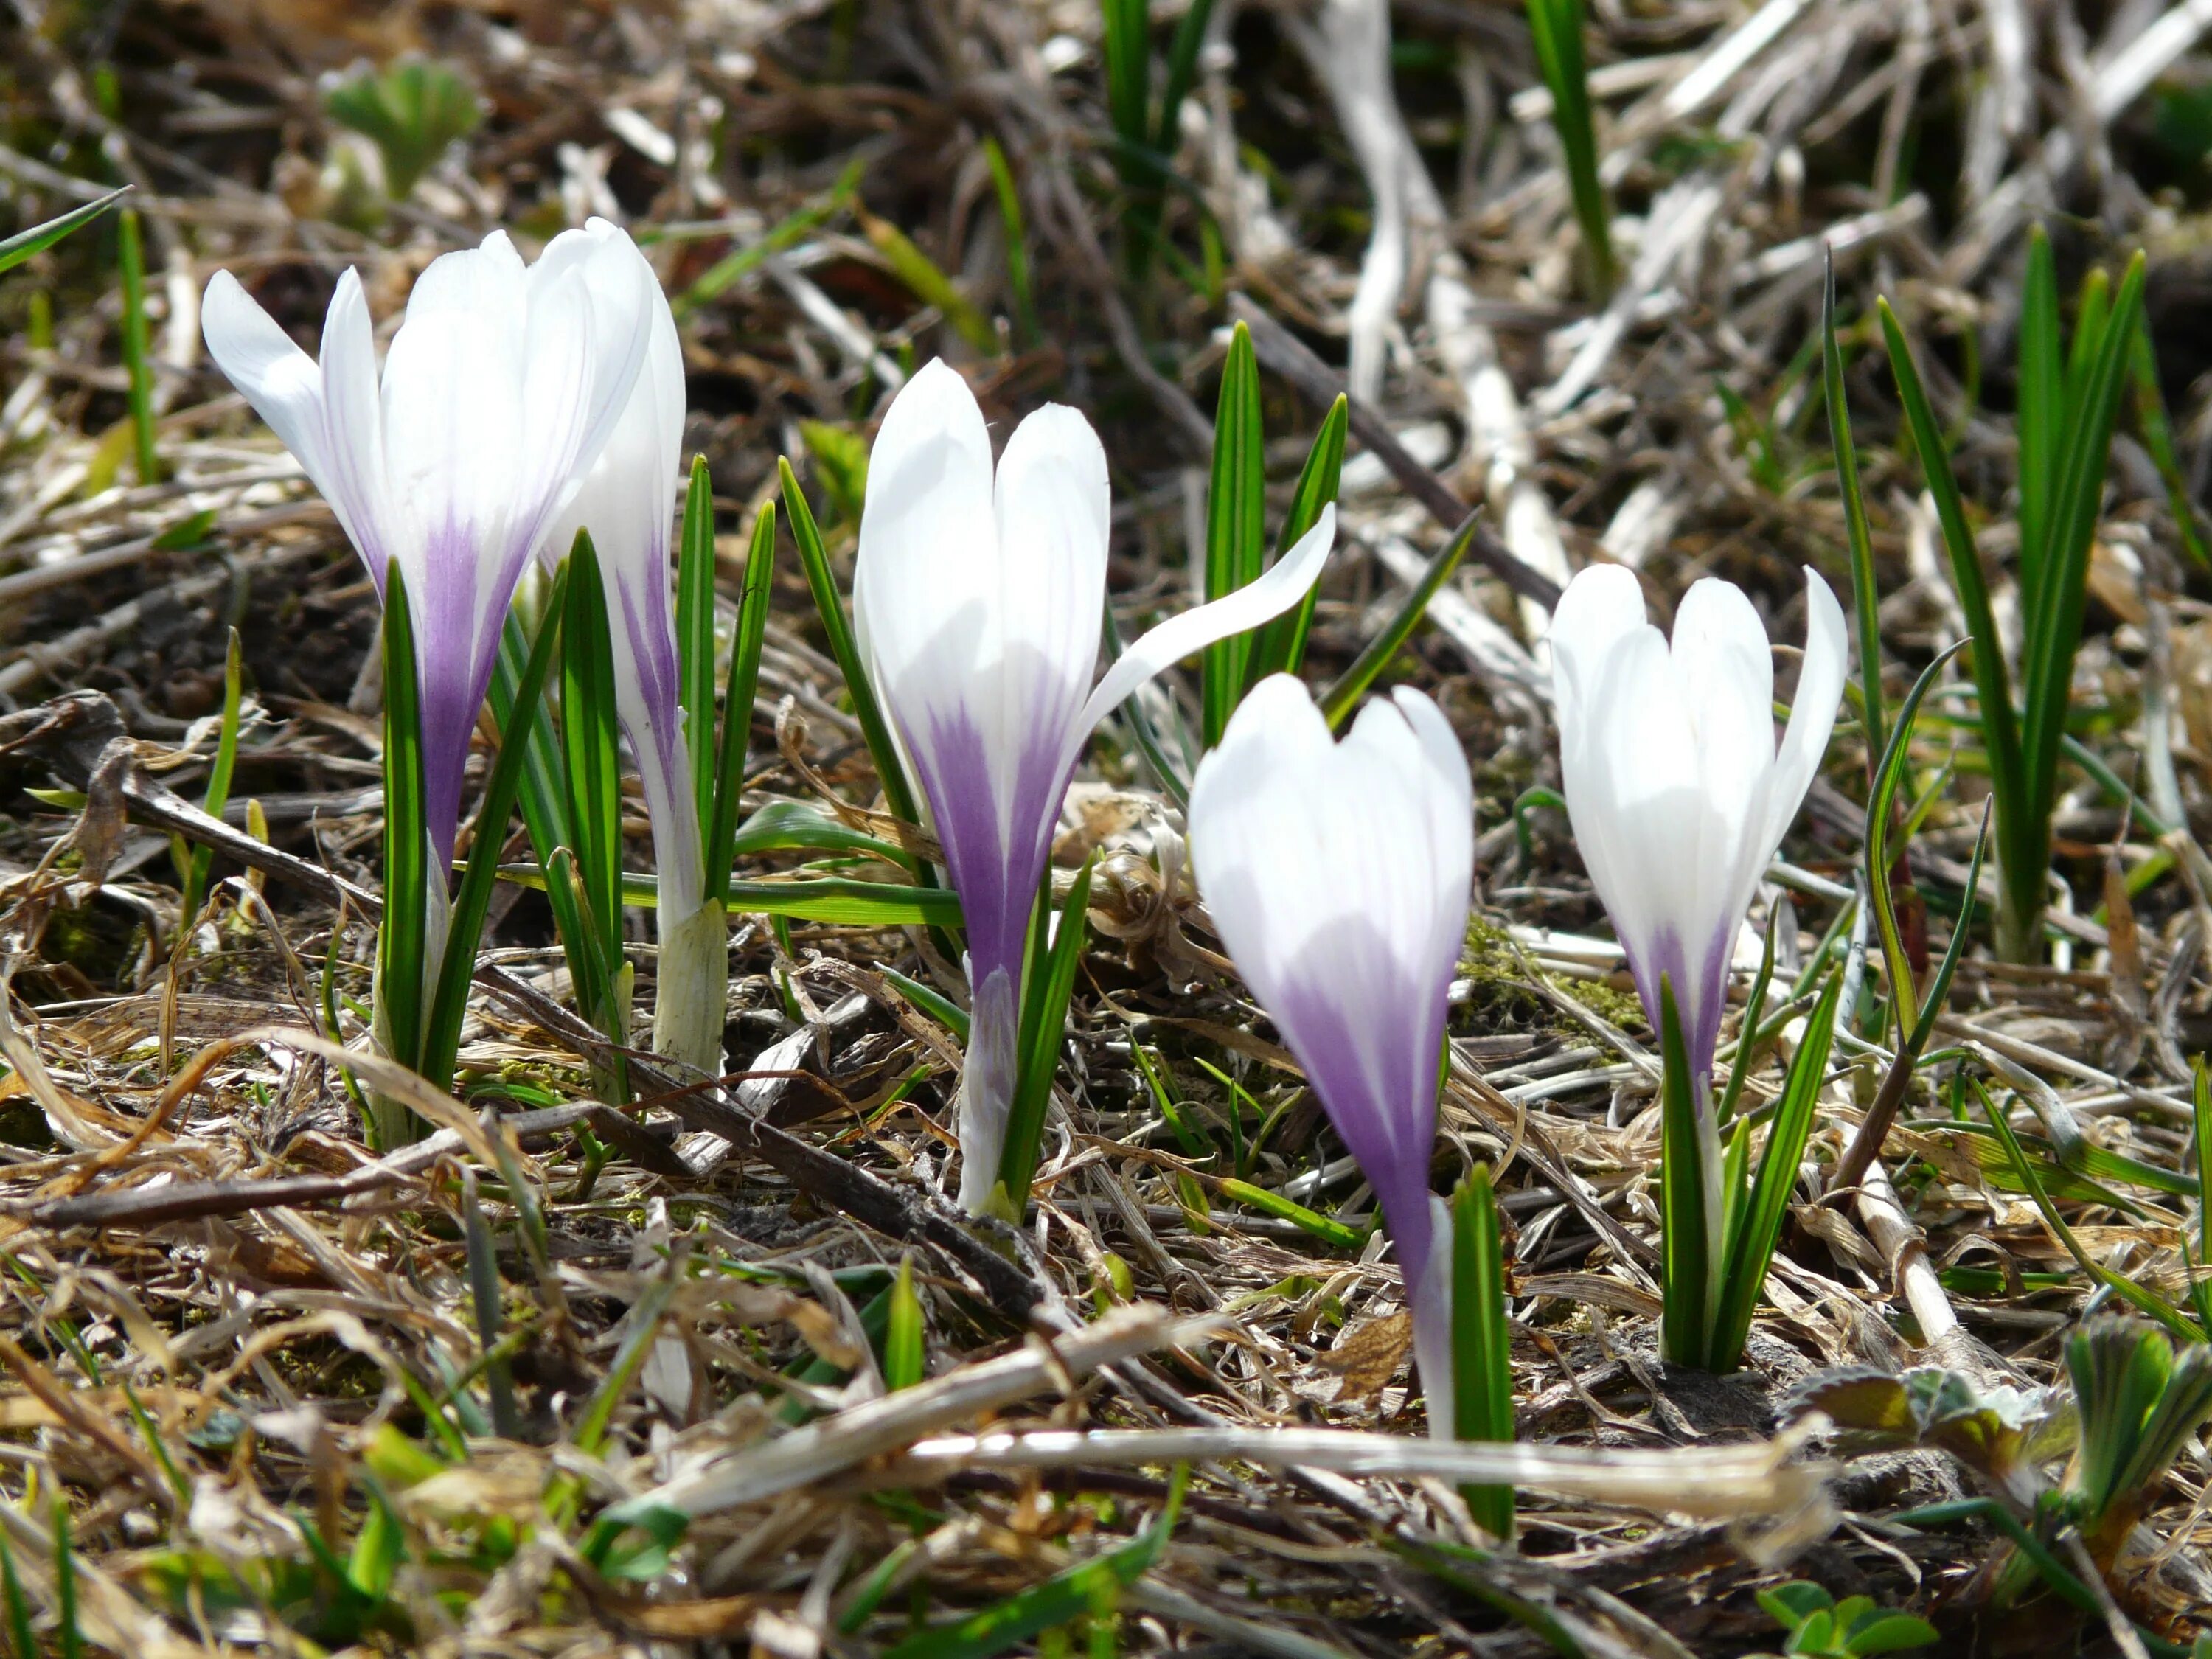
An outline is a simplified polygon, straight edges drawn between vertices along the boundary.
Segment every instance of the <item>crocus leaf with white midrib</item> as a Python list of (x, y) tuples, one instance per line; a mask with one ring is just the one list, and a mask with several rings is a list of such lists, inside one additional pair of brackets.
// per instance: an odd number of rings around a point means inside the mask
[(417, 280), (380, 373), (362, 283), (352, 269), (342, 275), (325, 317), (319, 362), (304, 354), (228, 271), (218, 271), (207, 287), (201, 322), (210, 354), (320, 489), (382, 594), (389, 566), (401, 568), (415, 629), (423, 753), (426, 830), (440, 870), (450, 867), (469, 746), (497, 654), (501, 626), (525, 565), (613, 432), (644, 361), (655, 284), (623, 233), (599, 221), (558, 237), (527, 267), (503, 232), (434, 260)]
[(1020, 422), (995, 468), (982, 411), (957, 372), (939, 361), (924, 367), (891, 403), (871, 457), (854, 591), (854, 628), (868, 674), (925, 801), (964, 917), (974, 1018), (960, 1107), (963, 1204), (981, 1209), (996, 1182), (1016, 1065), (1024, 956), (1030, 917), (1065, 789), (1091, 730), (1142, 683), (1213, 641), (1254, 628), (1293, 607), (1317, 579), (1334, 538), (1333, 510), (1265, 575), (1238, 592), (1167, 620), (1130, 647), (1094, 687), (1106, 579), (1109, 495), (1105, 455), (1087, 421), (1073, 409), (1050, 404)]
[(1693, 584), (1678, 610), (1672, 644), (1648, 621), (1638, 579), (1624, 567), (1588, 568), (1571, 582), (1556, 611), (1550, 636), (1565, 795), (1577, 845), (1621, 942), (1652, 1030), (1662, 1030), (1661, 976), (1674, 986), (1695, 1089), (1709, 1109), (1710, 1081), (1735, 941), (1758, 884), (1803, 799), (1826, 747), (1844, 677), (1847, 632), (1840, 607), (1823, 580), (1807, 570), (1808, 631), (1794, 708), (1778, 748), (1774, 736), (1772, 651), (1759, 617), (1740, 588), (1713, 578)]
[(1237, 708), (1219, 747), (1202, 759), (1193, 783), (1189, 817), (1192, 857), (1209, 915), (1243, 978), (1304, 1070), (1332, 1124), (1376, 1192), (1406, 1280), (1431, 1433), (1453, 1436), (1452, 1222), (1443, 1200), (1429, 1188), (1448, 993), (1462, 951), (1473, 871), (1472, 788), (1465, 758), (1446, 720), (1431, 700), (1407, 688), (1365, 706), (1340, 744), (1300, 682), (1281, 674), (1261, 681)]

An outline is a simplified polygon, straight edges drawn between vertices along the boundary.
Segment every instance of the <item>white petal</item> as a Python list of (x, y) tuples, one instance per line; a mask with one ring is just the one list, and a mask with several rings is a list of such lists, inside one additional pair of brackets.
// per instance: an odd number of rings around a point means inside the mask
[(1771, 858), (1802, 801), (1827, 748), (1844, 681), (1848, 646), (1846, 624), (1838, 603), (1826, 582), (1808, 566), (1805, 571), (1808, 596), (1807, 637), (1790, 716), (1778, 753), (1765, 828), (1766, 856)]
[[(940, 361), (932, 361), (892, 399), (872, 450), (854, 585), (854, 624), (881, 698), (896, 714), (902, 701), (925, 692), (924, 677), (913, 672), (918, 658), (930, 654), (928, 682), (934, 683), (977, 659), (998, 566), (990, 443), (981, 410), (959, 374)], [(959, 641), (946, 637), (957, 623), (966, 637)]]
[(1139, 686), (1177, 662), (1223, 639), (1257, 627), (1296, 606), (1318, 580), (1333, 544), (1335, 520), (1334, 503), (1325, 506), (1317, 522), (1287, 554), (1255, 581), (1221, 598), (1166, 620), (1135, 642), (1113, 664), (1085, 703), (1077, 723), (1079, 733), (1086, 733)]
[(390, 537), (382, 522), (383, 451), (375, 411), (377, 374), (368, 320), (357, 274), (350, 269), (341, 276), (326, 316), (322, 348), (327, 371), (308, 358), (228, 271), (218, 271), (210, 282), (202, 307), (202, 330), (211, 356), (299, 463), (330, 505), (380, 588)]
[(1649, 627), (1642, 590), (1633, 573), (1622, 566), (1601, 565), (1587, 568), (1571, 579), (1554, 613), (1548, 639), (1553, 653), (1557, 719), (1562, 733), (1584, 719), (1589, 689), (1613, 650), (1628, 634)]

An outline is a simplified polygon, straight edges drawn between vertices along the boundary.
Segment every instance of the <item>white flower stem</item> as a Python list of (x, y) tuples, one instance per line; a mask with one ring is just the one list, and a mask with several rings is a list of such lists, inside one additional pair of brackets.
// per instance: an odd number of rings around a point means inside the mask
[(994, 970), (975, 992), (958, 1110), (958, 1133), (963, 1164), (959, 1202), (971, 1213), (982, 1212), (996, 1186), (1016, 1081), (1020, 1015), (1012, 977), (1003, 969)]

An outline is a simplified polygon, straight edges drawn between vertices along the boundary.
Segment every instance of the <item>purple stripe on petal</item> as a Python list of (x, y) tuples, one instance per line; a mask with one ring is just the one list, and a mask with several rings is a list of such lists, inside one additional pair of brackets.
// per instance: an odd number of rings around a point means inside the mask
[(1676, 930), (1662, 928), (1646, 946), (1629, 952), (1630, 965), (1646, 1015), (1655, 1033), (1662, 1030), (1661, 978), (1663, 975), (1674, 988), (1693, 1079), (1699, 1086), (1701, 1100), (1710, 1100), (1710, 1083), (1726, 1000), (1726, 983), (1738, 918), (1716, 932), (1693, 961)]
[(1363, 917), (1319, 933), (1263, 1001), (1304, 1069), (1339, 1136), (1374, 1187), (1409, 1285), (1423, 1270), (1433, 1244), (1428, 1176), (1435, 1140), (1438, 1071), (1446, 1010), (1446, 984), (1416, 984), (1378, 929)]

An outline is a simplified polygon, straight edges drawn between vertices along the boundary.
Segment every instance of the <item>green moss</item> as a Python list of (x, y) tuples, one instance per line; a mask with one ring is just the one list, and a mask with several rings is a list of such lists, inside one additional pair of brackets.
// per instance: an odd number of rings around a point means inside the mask
[[(1588, 1037), (1587, 1030), (1546, 1000), (1530, 983), (1525, 956), (1517, 953), (1505, 929), (1477, 915), (1469, 916), (1458, 972), (1474, 982), (1468, 1001), (1452, 1012), (1455, 1035), (1542, 1030), (1576, 1038)], [(1623, 1030), (1639, 1031), (1646, 1024), (1639, 1000), (1602, 981), (1537, 970), (1539, 976), (1550, 986)]]

